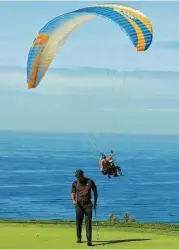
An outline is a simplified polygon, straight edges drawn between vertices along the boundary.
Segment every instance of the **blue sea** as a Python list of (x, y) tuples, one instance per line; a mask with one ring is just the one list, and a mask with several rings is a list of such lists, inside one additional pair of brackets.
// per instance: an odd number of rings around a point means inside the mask
[[(97, 215), (97, 219), (107, 219), (113, 211), (121, 220), (126, 212), (135, 217), (137, 221), (175, 223), (179, 223), (179, 136), (133, 135), (121, 135), (79, 134), (31, 133), (19, 132), (0, 132), (0, 219), (75, 219), (75, 212), (70, 198), (71, 194), (71, 186), (74, 179), (74, 171), (77, 169), (83, 169), (86, 176), (92, 178), (97, 184), (99, 195)], [(114, 150), (116, 161), (121, 167), (125, 176), (110, 179), (100, 174), (98, 162), (100, 156), (100, 152), (109, 153), (112, 146)]]

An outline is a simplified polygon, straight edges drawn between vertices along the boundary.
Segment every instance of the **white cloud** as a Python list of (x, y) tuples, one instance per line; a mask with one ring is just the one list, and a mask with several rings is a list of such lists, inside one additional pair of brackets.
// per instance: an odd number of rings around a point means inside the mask
[(149, 108), (151, 109), (146, 109), (146, 111), (151, 111), (154, 112), (152, 111), (157, 112), (179, 112), (179, 108)]
[[(101, 102), (103, 98), (109, 98), (108, 109), (111, 102), (115, 105), (119, 104), (126, 105), (142, 105), (142, 103), (150, 103), (154, 102), (157, 103), (163, 102), (170, 103), (175, 101), (175, 104), (179, 103), (179, 95), (178, 97), (179, 87), (178, 80), (179, 76), (179, 72), (136, 71), (130, 72), (120, 72), (101, 69), (82, 69), (69, 69), (49, 70), (36, 89), (28, 89), (27, 86), (26, 73), (25, 69), (0, 69), (0, 92), (15, 92), (19, 93), (22, 92), (31, 95), (67, 96), (82, 96), (98, 98)], [(165, 109), (166, 105), (164, 105)]]
[(162, 41), (160, 42), (155, 42), (154, 45), (161, 48), (165, 48), (169, 49), (178, 50), (179, 48), (179, 41)]
[(119, 78), (115, 78), (110, 76), (100, 75), (86, 75), (82, 73), (82, 75), (78, 72), (70, 71), (64, 74), (58, 73), (48, 72), (37, 87), (38, 88), (29, 90), (28, 91), (27, 84), (26, 74), (25, 70), (4, 70), (6, 71), (0, 70), (0, 90), (6, 91), (22, 91), (39, 94), (51, 94), (55, 95), (72, 94), (80, 94), (79, 90), (86, 93), (93, 91), (94, 94), (94, 89), (100, 90), (100, 88), (105, 87), (111, 87), (111, 82), (119, 81)]
[[(178, 74), (174, 72), (122, 72), (114, 77), (109, 75), (105, 78), (103, 73), (88, 74), (83, 72), (83, 78), (78, 77), (80, 74), (76, 71), (61, 72), (60, 77), (55, 73), (50, 70), (48, 76), (44, 80), (36, 89), (28, 90), (26, 82), (26, 75), (24, 70), (13, 70), (9, 71), (0, 69), (0, 116), (1, 120), (0, 129), (34, 130), (63, 131), (86, 131), (90, 132), (92, 131), (109, 132), (115, 130), (116, 132), (157, 133), (169, 133), (172, 131), (178, 133), (179, 121), (176, 114), (179, 110), (179, 99), (178, 92), (179, 88), (178, 79)], [(121, 81), (124, 77), (125, 81)]]

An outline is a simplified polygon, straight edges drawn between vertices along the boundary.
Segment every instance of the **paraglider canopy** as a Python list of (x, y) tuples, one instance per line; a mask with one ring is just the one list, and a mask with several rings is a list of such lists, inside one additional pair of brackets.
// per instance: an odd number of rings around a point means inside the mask
[(27, 81), (29, 89), (36, 88), (45, 74), (53, 59), (59, 49), (66, 41), (71, 34), (79, 27), (84, 23), (92, 19), (97, 15), (108, 19), (116, 24), (125, 32), (132, 42), (137, 51), (146, 51), (151, 44), (153, 36), (153, 31), (152, 26), (148, 18), (142, 13), (140, 11), (133, 8), (117, 4), (100, 4), (88, 7), (79, 9), (65, 14), (57, 17), (52, 20), (45, 25), (39, 32), (33, 43), (28, 56), (27, 69)]

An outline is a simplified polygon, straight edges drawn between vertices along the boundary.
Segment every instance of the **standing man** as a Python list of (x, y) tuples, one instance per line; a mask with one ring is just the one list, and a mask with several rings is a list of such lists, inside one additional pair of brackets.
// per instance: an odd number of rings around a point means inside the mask
[[(77, 243), (81, 243), (82, 226), (84, 215), (85, 215), (86, 234), (87, 240), (87, 244), (88, 246), (92, 246), (92, 208), (96, 209), (98, 196), (97, 187), (94, 181), (84, 176), (84, 172), (81, 170), (77, 170), (75, 173), (75, 178), (76, 176), (77, 180), (73, 182), (72, 186), (71, 197), (73, 203), (76, 209), (76, 227), (77, 239)], [(94, 193), (94, 204), (92, 204), (91, 197), (91, 189)]]

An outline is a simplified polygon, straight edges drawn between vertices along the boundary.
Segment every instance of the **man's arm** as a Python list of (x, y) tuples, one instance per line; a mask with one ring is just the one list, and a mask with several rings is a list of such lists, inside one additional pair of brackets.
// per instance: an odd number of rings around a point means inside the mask
[(97, 205), (98, 195), (97, 187), (94, 181), (92, 181), (92, 189), (94, 193), (94, 207), (98, 206)]
[(75, 206), (77, 204), (76, 199), (76, 188), (74, 182), (72, 185), (71, 198), (72, 201)]

